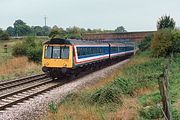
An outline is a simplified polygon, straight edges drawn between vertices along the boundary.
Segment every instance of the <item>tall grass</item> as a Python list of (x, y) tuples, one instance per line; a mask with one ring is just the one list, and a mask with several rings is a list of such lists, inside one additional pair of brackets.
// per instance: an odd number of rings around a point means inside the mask
[(40, 72), (41, 72), (41, 66), (32, 62), (29, 62), (27, 57), (18, 57), (16, 58), (8, 59), (7, 61), (2, 64), (0, 64), (0, 80), (9, 79), (16, 77), (25, 76), (29, 74), (36, 74)]

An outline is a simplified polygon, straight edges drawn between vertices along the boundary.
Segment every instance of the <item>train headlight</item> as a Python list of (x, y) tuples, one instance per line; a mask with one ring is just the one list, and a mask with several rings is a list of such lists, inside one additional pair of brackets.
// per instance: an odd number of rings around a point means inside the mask
[(68, 65), (64, 63), (65, 64), (63, 64), (65, 68), (66, 66)]

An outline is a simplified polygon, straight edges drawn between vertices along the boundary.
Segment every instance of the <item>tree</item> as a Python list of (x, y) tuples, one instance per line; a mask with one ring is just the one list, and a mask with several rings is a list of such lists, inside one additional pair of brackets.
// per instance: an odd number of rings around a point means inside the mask
[(140, 42), (138, 46), (141, 51), (144, 51), (150, 48), (152, 37), (153, 39), (153, 35), (151, 34), (149, 35), (148, 35), (142, 40)]
[(115, 32), (127, 32), (123, 26), (119, 26), (121, 27), (117, 27), (115, 30)]
[(87, 33), (91, 33), (92, 31), (89, 27), (87, 30)]
[(26, 23), (19, 19), (20, 20), (16, 20), (14, 24), (15, 35), (16, 34), (18, 36), (25, 36), (31, 34), (31, 30), (30, 26), (26, 25)]
[(43, 31), (41, 26), (32, 26), (31, 28), (34, 34), (34, 35), (39, 36), (43, 36)]
[(81, 29), (79, 27), (73, 26), (75, 27), (70, 28), (72, 27), (66, 28), (67, 35), (65, 36), (66, 38), (75, 39), (81, 39)]
[(175, 28), (175, 23), (174, 19), (169, 16), (165, 15), (166, 16), (161, 16), (161, 19), (160, 17), (157, 23), (157, 30), (168, 28), (173, 29)]
[(15, 36), (15, 31), (13, 27), (11, 26), (9, 26), (6, 30), (7, 33), (11, 36)]
[(47, 26), (43, 26), (42, 29), (43, 34), (44, 36), (48, 36), (50, 34), (51, 28)]
[(50, 33), (49, 36), (51, 38), (59, 37), (60, 38), (65, 38), (65, 36), (66, 32), (62, 29), (64, 28), (59, 28), (55, 25), (56, 26), (52, 26), (54, 27), (52, 28)]
[(9, 40), (9, 36), (6, 32), (1, 29), (0, 30), (0, 40)]
[(60, 32), (58, 28), (53, 28), (55, 29), (52, 29), (49, 35), (50, 38), (55, 38), (58, 34), (59, 36)]

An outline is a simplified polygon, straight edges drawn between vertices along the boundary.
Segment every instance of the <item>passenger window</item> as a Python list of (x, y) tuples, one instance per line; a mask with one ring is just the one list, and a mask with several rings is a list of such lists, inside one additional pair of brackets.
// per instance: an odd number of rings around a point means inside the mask
[(44, 57), (47, 58), (51, 58), (52, 48), (52, 46), (45, 46), (45, 53)]
[(64, 59), (68, 59), (69, 57), (69, 47), (65, 46), (63, 47), (61, 47), (61, 58)]
[(53, 58), (60, 58), (60, 47), (58, 46), (54, 46), (53, 49)]

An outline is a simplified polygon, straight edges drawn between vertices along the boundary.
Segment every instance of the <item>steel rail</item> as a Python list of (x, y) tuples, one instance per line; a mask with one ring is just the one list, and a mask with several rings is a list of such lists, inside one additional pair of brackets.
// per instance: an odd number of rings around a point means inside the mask
[[(48, 91), (60, 86), (68, 82), (69, 81), (54, 82), (50, 82), (50, 79), (48, 83), (47, 81), (46, 84), (45, 83), (40, 85), (40, 84), (33, 87), (26, 88), (22, 90), (17, 91), (14, 93), (10, 93), (4, 96), (4, 98), (2, 95), (0, 99), (5, 99), (7, 100), (2, 104), (0, 104), (0, 111), (12, 106), (13, 105), (17, 105), (15, 104), (20, 103), (24, 101), (24, 100), (28, 100), (28, 99), (38, 95), (39, 94), (41, 94)], [(47, 83), (47, 87), (43, 88), (43, 89), (37, 87), (43, 87), (44, 84), (45, 86)], [(39, 90), (32, 90), (37, 88), (37, 89), (41, 89), (42, 90), (37, 91)], [(49, 83), (53, 84), (49, 86), (48, 85)], [(18, 97), (14, 97), (15, 94)], [(31, 94), (26, 94), (29, 93)], [(20, 94), (22, 95), (17, 95)], [(23, 95), (24, 93), (24, 97)], [(1, 100), (2, 101), (4, 100)]]
[(5, 84), (10, 84), (16, 82), (18, 82), (24, 80), (30, 79), (41, 76), (45, 76), (45, 74), (38, 74), (40, 75), (35, 75), (31, 76), (18, 79), (6, 81), (0, 82), (0, 86), (7, 85)]
[(33, 76), (22, 79), (14, 80), (10, 82), (10, 81), (3, 83), (0, 84), (0, 91), (1, 91), (11, 88), (25, 84), (39, 80), (46, 78), (47, 77), (43, 74), (39, 75), (38, 75), (31, 77)]

